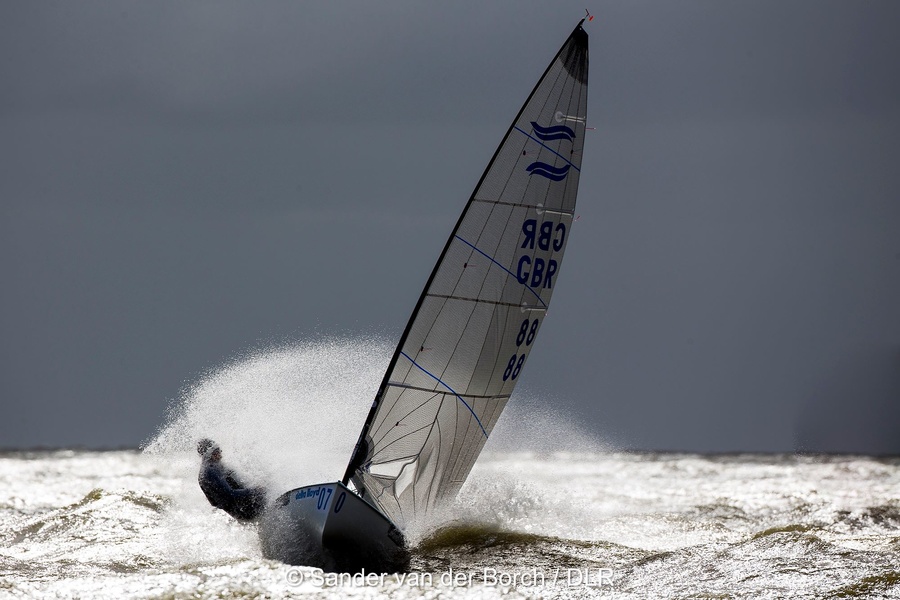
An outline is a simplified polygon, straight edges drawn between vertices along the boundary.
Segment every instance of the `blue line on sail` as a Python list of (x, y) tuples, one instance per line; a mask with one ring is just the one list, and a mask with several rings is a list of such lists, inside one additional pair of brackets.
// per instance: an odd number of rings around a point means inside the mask
[(565, 157), (546, 145), (540, 140), (531, 135), (520, 128), (516, 125), (515, 129), (536, 142), (554, 154), (561, 158), (565, 161), (576, 170), (580, 172), (580, 168), (576, 166), (570, 161)]
[[(519, 280), (518, 276), (501, 264), (472, 244), (457, 235), (453, 236), (490, 260), (517, 280), (518, 282)], [(531, 287), (526, 284), (522, 283), (525, 287), (535, 295), (540, 303), (546, 308), (547, 306), (537, 292)]]
[(412, 362), (412, 364), (444, 386), (460, 400), (472, 414), (486, 438), (488, 437), (488, 435), (477, 415), (468, 403), (456, 392), (448, 385), (439, 378), (424, 368), (403, 351), (400, 351), (402, 355)]

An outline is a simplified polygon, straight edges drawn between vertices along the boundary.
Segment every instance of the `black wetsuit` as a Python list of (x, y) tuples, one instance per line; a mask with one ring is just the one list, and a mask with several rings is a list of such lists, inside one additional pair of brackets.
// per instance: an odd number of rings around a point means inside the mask
[(225, 468), (221, 461), (215, 461), (204, 458), (198, 480), (201, 488), (211, 505), (227, 512), (237, 520), (246, 521), (256, 519), (261, 513), (265, 504), (265, 491), (261, 488), (247, 488), (231, 470)]

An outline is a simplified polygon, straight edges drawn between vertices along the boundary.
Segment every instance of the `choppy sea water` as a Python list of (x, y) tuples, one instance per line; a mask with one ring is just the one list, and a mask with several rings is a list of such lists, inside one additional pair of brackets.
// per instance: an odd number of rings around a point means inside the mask
[(196, 468), (196, 455), (156, 456), (134, 451), (100, 452), (6, 452), (0, 459), (0, 598), (131, 598), (372, 597), (383, 593), (398, 597), (607, 597), (611, 598), (762, 597), (900, 597), (900, 460), (850, 456), (743, 455), (719, 456), (620, 453), (574, 454), (495, 453), (483, 456), (448, 519), (417, 539), (410, 574), (350, 580), (262, 559), (253, 526), (239, 524), (208, 506), (186, 469)]
[(276, 494), (303, 485), (332, 481), (342, 473), (392, 348), (380, 340), (338, 339), (252, 352), (200, 377), (173, 401), (162, 425), (140, 451), (93, 452), (72, 450), (0, 453), (0, 598), (369, 598), (387, 596), (402, 598), (585, 598), (859, 598), (900, 597), (900, 459), (851, 456), (738, 455), (714, 456), (620, 452), (553, 408), (554, 398), (534, 398), (520, 390), (510, 402), (455, 504), (410, 534), (413, 564), (408, 574), (344, 578), (262, 559), (254, 525), (240, 524), (209, 506), (195, 482), (200, 459), (192, 448), (200, 437), (212, 437), (222, 446), (226, 463)]

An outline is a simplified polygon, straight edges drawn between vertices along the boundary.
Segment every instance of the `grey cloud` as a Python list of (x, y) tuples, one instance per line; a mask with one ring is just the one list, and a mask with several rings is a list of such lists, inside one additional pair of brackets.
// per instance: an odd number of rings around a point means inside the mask
[[(0, 315), (0, 445), (135, 445), (152, 432), (185, 381), (254, 345), (329, 331), (375, 331), (398, 335), (450, 228), (515, 111), (584, 8), (574, 3), (377, 4), (53, 2), (4, 4), (0, 9)], [(879, 407), (892, 394), (890, 353), (900, 342), (900, 175), (900, 84), (896, 73), (898, 5), (893, 2), (739, 3), (604, 3), (591, 25), (590, 132), (575, 227), (548, 323), (521, 383), (627, 447), (710, 451), (794, 449), (800, 440), (819, 449), (866, 450), (867, 431), (880, 440), (877, 451), (900, 452), (885, 424), (844, 417), (863, 405), (843, 392), (872, 377), (886, 383), (863, 388)], [(860, 435), (842, 435), (843, 421), (857, 423)], [(810, 413), (811, 398), (822, 398), (821, 414)]]

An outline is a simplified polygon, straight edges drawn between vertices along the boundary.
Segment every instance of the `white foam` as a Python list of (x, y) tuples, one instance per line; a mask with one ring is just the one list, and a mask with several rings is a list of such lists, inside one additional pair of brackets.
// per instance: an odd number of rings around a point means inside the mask
[[(183, 475), (184, 487), (174, 500), (178, 509), (193, 512), (209, 510), (195, 481), (199, 462), (195, 449), (197, 440), (207, 437), (216, 441), (223, 450), (224, 460), (253, 484), (261, 483), (277, 494), (299, 486), (340, 479), (390, 358), (391, 345), (383, 339), (366, 337), (321, 339), (252, 352), (210, 372), (185, 389), (170, 410), (167, 421), (145, 448), (148, 453), (167, 456)], [(530, 458), (557, 456), (561, 453), (590, 454), (611, 450), (611, 446), (580, 425), (578, 418), (558, 409), (555, 399), (518, 392), (504, 411), (484, 450), (490, 461), (503, 463), (503, 469), (476, 467), (460, 498), (409, 533), (415, 539), (449, 521), (492, 522), (505, 528), (533, 531), (546, 529), (546, 498), (535, 488), (541, 485)]]
[(207, 437), (216, 441), (222, 449), (225, 462), (251, 482), (263, 483), (276, 493), (303, 485), (340, 479), (390, 357), (390, 347), (384, 340), (369, 338), (330, 338), (256, 351), (208, 373), (184, 390), (169, 412), (167, 421), (145, 448), (147, 452), (157, 454), (195, 453), (196, 440)]

